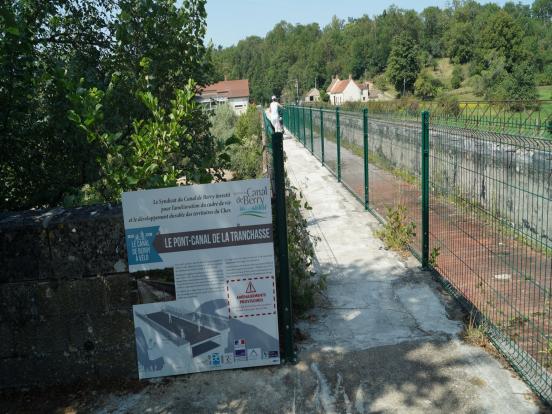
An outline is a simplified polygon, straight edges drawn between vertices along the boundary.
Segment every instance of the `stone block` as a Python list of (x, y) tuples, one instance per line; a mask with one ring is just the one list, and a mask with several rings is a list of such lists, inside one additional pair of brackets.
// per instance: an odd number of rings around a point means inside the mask
[(71, 317), (67, 317), (66, 321), (69, 331), (69, 347), (70, 351), (75, 352), (92, 354), (95, 350), (97, 346), (97, 329), (94, 325), (92, 318), (87, 314), (83, 314), (79, 315), (75, 315)]
[(0, 283), (43, 279), (51, 276), (51, 265), (48, 241), (47, 230), (34, 223), (28, 225), (21, 223), (17, 226), (7, 226), (3, 227), (0, 221)]
[(59, 285), (56, 290), (52, 288), (53, 299), (56, 302), (61, 314), (66, 314), (69, 319), (77, 315), (86, 314), (96, 314), (105, 312), (107, 308), (106, 299), (106, 290), (104, 278), (100, 277), (89, 278), (66, 281), (60, 281)]
[(0, 323), (0, 359), (4, 359), (9, 357), (13, 357), (15, 353), (15, 341), (13, 333), (13, 327), (6, 323)]
[(49, 227), (49, 239), (52, 261), (52, 270), (55, 276), (61, 278), (74, 278), (126, 272), (127, 268), (127, 262), (122, 211), (120, 206), (112, 207), (104, 205), (69, 210), (53, 219)]
[(95, 340), (95, 345), (97, 350), (105, 350), (120, 347), (134, 347), (134, 332), (133, 315), (131, 310), (124, 311), (121, 310), (109, 312), (103, 315), (96, 315), (90, 320), (93, 328)]
[(26, 322), (37, 320), (39, 316), (36, 295), (36, 283), (30, 282), (25, 283), (0, 284), (0, 322), (6, 322), (14, 325), (28, 323)]
[(14, 352), (19, 356), (35, 357), (45, 355), (64, 352), (68, 349), (69, 341), (69, 332), (65, 318), (54, 317), (12, 326), (12, 331), (15, 347)]
[(106, 351), (99, 351), (95, 358), (97, 376), (103, 378), (138, 379), (138, 371), (135, 347), (134, 346), (128, 347), (122, 347)]
[(127, 273), (123, 273), (105, 277), (106, 295), (107, 306), (108, 310), (120, 310), (118, 309), (126, 310), (131, 309), (133, 303), (133, 298), (132, 291), (136, 289), (136, 283), (133, 277)]

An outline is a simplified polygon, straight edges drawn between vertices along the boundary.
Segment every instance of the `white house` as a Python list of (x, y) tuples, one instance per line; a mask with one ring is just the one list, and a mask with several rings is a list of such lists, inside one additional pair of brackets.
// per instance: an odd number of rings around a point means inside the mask
[(306, 94), (305, 98), (305, 102), (316, 102), (320, 101), (320, 92), (317, 88), (313, 88)]
[(243, 80), (224, 80), (211, 85), (208, 85), (199, 89), (199, 92), (196, 96), (196, 100), (201, 104), (206, 106), (210, 109), (217, 105), (226, 103), (230, 105), (238, 116), (239, 115), (245, 112), (249, 103), (249, 83), (247, 79)]
[(362, 101), (364, 102), (381, 98), (382, 94), (376, 89), (371, 81), (359, 83), (353, 80), (351, 74), (347, 80), (340, 80), (339, 77), (332, 78), (332, 81), (327, 89), (330, 99), (330, 104), (339, 105), (345, 102), (353, 102)]
[(342, 104), (346, 102), (350, 102), (361, 101), (362, 94), (362, 90), (360, 86), (353, 80), (351, 74), (348, 79), (344, 80), (340, 80), (337, 76), (333, 78), (331, 83), (327, 90), (329, 96), (329, 100), (331, 104), (338, 105)]

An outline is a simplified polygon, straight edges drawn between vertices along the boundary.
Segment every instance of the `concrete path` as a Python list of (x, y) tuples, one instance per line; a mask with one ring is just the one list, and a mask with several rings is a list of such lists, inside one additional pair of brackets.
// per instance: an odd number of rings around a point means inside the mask
[(287, 169), (292, 184), (300, 189), (313, 210), (306, 211), (311, 233), (319, 239), (316, 248), (318, 270), (328, 276), (327, 292), (309, 319), (297, 325), (309, 338), (300, 344), (298, 365), (204, 373), (152, 381), (139, 390), (110, 394), (96, 393), (59, 408), (61, 412), (134, 413), (468, 413), (538, 413), (539, 409), (529, 389), (511, 372), (480, 348), (467, 345), (460, 340), (462, 312), (438, 287), (428, 274), (420, 271), (414, 258), (405, 260), (386, 250), (372, 234), (379, 224), (307, 151), (294, 140), (286, 139)]

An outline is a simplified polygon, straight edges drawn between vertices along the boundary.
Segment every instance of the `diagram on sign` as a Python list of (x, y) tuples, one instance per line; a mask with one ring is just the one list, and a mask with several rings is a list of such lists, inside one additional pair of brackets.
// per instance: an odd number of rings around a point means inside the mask
[[(276, 330), (272, 333), (261, 324), (255, 322), (256, 318), (232, 319), (228, 317), (228, 300), (213, 298), (217, 295), (212, 294), (203, 299), (186, 299), (169, 302), (134, 305), (135, 332), (140, 379), (185, 372), (197, 372), (213, 369), (224, 369), (263, 364), (279, 363), (279, 344)], [(255, 291), (260, 291), (253, 280)], [(246, 283), (242, 289), (248, 289)]]
[(156, 312), (144, 314), (137, 312), (136, 316), (142, 319), (163, 335), (177, 346), (189, 348), (186, 352), (195, 358), (200, 355), (218, 347), (222, 345), (222, 339), (227, 337), (228, 325), (222, 318), (218, 319), (214, 316), (210, 315), (206, 315), (196, 312), (184, 312), (173, 306), (167, 305), (161, 310)]

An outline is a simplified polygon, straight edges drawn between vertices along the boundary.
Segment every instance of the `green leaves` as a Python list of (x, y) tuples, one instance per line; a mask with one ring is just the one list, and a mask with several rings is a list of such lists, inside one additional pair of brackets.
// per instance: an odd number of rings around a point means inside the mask
[(141, 92), (137, 94), (149, 112), (149, 116), (132, 122), (133, 131), (130, 135), (130, 140), (123, 144), (124, 133), (120, 131), (116, 132), (104, 131), (102, 108), (105, 95), (95, 87), (76, 95), (73, 99), (76, 109), (68, 111), (68, 118), (86, 131), (88, 140), (100, 143), (106, 152), (98, 157), (97, 161), (101, 168), (100, 180), (94, 185), (105, 201), (114, 201), (119, 200), (123, 191), (151, 188), (174, 186), (179, 178), (186, 177), (188, 182), (193, 182), (195, 177), (203, 181), (209, 181), (213, 178), (198, 163), (197, 157), (186, 157), (186, 162), (182, 161), (182, 143), (191, 141), (189, 127), (197, 109), (194, 97), (195, 83), (189, 82), (185, 90), (175, 90), (175, 97), (167, 111), (160, 106), (158, 98), (150, 92)]
[[(38, 1), (2, 1), (0, 8), (0, 172), (0, 210), (58, 205), (68, 193), (72, 203), (116, 199), (119, 189), (137, 186), (167, 185), (179, 169), (198, 179), (206, 180), (205, 165), (217, 169), (212, 138), (209, 134), (207, 116), (191, 101), (196, 89), (185, 87), (191, 78), (202, 82), (211, 77), (209, 65), (204, 61), (205, 0), (195, 0), (184, 3), (173, 0), (70, 0)], [(176, 167), (150, 180), (144, 177), (163, 168), (160, 161), (152, 158), (159, 168), (142, 168), (139, 161), (132, 170), (126, 158), (128, 146), (147, 159), (153, 150), (147, 142), (159, 141), (160, 152), (177, 154), (171, 162)]]
[(396, 90), (402, 93), (408, 92), (412, 92), (420, 69), (418, 58), (418, 47), (413, 38), (405, 34), (401, 34), (394, 38), (392, 47), (388, 62), (387, 75), (389, 79), (394, 86)]
[(16, 27), (9, 27), (5, 28), (6, 33), (10, 34), (14, 36), (19, 36), (20, 34), (20, 32), (18, 28)]

